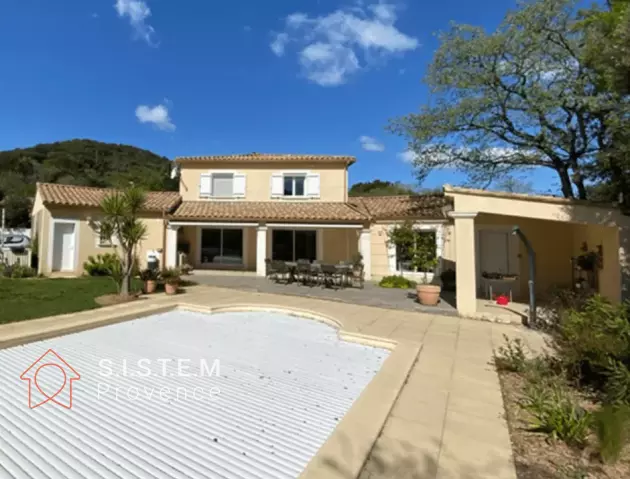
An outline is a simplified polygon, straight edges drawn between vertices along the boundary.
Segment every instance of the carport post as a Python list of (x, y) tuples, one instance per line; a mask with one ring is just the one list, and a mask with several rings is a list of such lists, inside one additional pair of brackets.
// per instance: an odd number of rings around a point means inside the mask
[(536, 257), (535, 252), (531, 244), (525, 235), (516, 224), (512, 229), (512, 233), (518, 236), (524, 244), (528, 252), (529, 272), (528, 286), (529, 292), (529, 317), (526, 326), (533, 327), (536, 323), (536, 308), (535, 287), (536, 265)]

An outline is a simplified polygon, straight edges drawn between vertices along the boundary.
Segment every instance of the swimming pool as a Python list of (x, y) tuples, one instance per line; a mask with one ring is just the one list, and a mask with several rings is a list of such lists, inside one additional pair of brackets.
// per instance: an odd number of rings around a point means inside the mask
[[(0, 431), (0, 477), (64, 477), (289, 478), (298, 477), (389, 356), (388, 350), (342, 341), (330, 325), (278, 312), (226, 312), (213, 314), (177, 310), (0, 351)], [(49, 399), (58, 389), (62, 378), (70, 379), (74, 371), (61, 372), (55, 368), (41, 369), (39, 381), (45, 403), (31, 411), (28, 406), (28, 375), (22, 382), (19, 377), (27, 367), (51, 348), (81, 377), (72, 383), (72, 409), (66, 409), (69, 393), (65, 390), (54, 397), (60, 405)]]

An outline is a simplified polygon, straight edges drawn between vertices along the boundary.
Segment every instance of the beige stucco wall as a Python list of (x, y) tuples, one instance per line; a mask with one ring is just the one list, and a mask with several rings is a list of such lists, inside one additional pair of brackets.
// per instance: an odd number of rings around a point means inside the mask
[[(74, 274), (79, 275), (83, 274), (83, 263), (92, 255), (114, 252), (114, 248), (98, 246), (96, 232), (90, 227), (89, 218), (96, 221), (101, 213), (98, 209), (64, 208), (47, 207), (42, 205), (32, 212), (38, 214), (39, 244), (39, 273), (44, 274), (51, 274), (50, 266), (49, 249), (51, 245), (51, 234), (53, 234), (53, 222), (55, 218), (75, 220), (79, 221), (78, 238), (78, 252), (75, 264)], [(163, 235), (164, 229), (162, 215), (154, 214), (147, 214), (141, 218), (147, 228), (147, 237), (140, 243), (136, 252), (141, 268), (146, 267), (148, 250), (160, 250), (164, 247)]]
[(320, 174), (320, 199), (309, 199), (304, 201), (317, 201), (328, 202), (345, 201), (347, 197), (347, 172), (345, 164), (319, 164), (311, 165), (303, 163), (264, 163), (260, 164), (234, 163), (213, 163), (209, 162), (200, 164), (196, 163), (185, 163), (181, 165), (180, 180), (180, 194), (184, 201), (200, 201), (199, 192), (200, 174), (212, 171), (234, 171), (246, 175), (246, 195), (243, 201), (283, 201), (283, 199), (271, 199), (271, 174), (286, 171), (307, 171)]
[(326, 263), (337, 263), (341, 261), (351, 261), (353, 256), (358, 252), (359, 229), (322, 229), (323, 248), (322, 252), (323, 256), (321, 260)]
[[(600, 293), (612, 300), (617, 301), (622, 298), (622, 271), (628, 266), (623, 264), (626, 246), (620, 243), (620, 231), (628, 228), (630, 218), (621, 214), (617, 209), (554, 198), (547, 198), (518, 196), (503, 196), (486, 192), (464, 193), (447, 190), (447, 194), (454, 199), (455, 213), (479, 213), (474, 221), (477, 229), (484, 224), (519, 225), (531, 242), (537, 256), (536, 293), (542, 296), (556, 286), (571, 286), (572, 274), (571, 257), (581, 253), (580, 246), (585, 240), (592, 251), (598, 245), (602, 245), (604, 259), (602, 268), (599, 273)], [(521, 243), (520, 250), (520, 299), (526, 298), (527, 290), (528, 259), (525, 248)]]
[[(396, 224), (400, 224), (403, 220), (393, 221), (381, 221), (373, 223), (370, 228), (371, 242), (372, 278), (377, 280), (381, 278), (396, 273), (390, 272), (388, 249), (387, 243), (388, 239), (388, 232), (391, 227)], [(431, 223), (423, 220), (422, 224), (428, 225), (430, 224), (441, 225), (442, 229), (442, 247), (441, 262), (443, 270), (454, 268), (455, 257), (453, 227), (452, 223)]]

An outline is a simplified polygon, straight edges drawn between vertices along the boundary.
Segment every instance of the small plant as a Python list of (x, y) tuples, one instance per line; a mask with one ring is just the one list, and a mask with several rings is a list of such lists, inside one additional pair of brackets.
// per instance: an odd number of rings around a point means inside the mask
[(630, 370), (626, 364), (618, 360), (611, 359), (607, 368), (606, 369), (606, 382), (604, 386), (604, 396), (607, 404), (630, 404)]
[(390, 288), (407, 289), (416, 287), (416, 282), (413, 281), (401, 276), (393, 275), (391, 276), (387, 276), (382, 278), (379, 283), (379, 286), (385, 288)]
[(578, 404), (563, 384), (551, 384), (529, 383), (525, 390), (525, 397), (520, 405), (534, 417), (530, 427), (532, 431), (546, 433), (552, 440), (561, 440), (571, 446), (584, 447), (589, 433), (592, 420), (592, 415)]
[(522, 340), (519, 338), (512, 340), (507, 337), (507, 335), (504, 335), (505, 345), (498, 348), (494, 355), (494, 363), (498, 371), (505, 371), (521, 373), (525, 372), (528, 366), (528, 360), (525, 346)]
[(593, 429), (597, 438), (600, 457), (604, 463), (613, 463), (618, 460), (624, 448), (630, 440), (630, 407), (626, 405), (606, 405), (593, 414)]
[(360, 252), (356, 252), (358, 253), (353, 254), (351, 260), (353, 267), (358, 268), (362, 266), (363, 266), (363, 256)]
[(160, 275), (159, 273), (160, 272), (155, 269), (148, 268), (141, 271), (139, 276), (142, 281), (156, 281), (158, 280)]
[(181, 279), (181, 271), (177, 268), (168, 268), (161, 271), (161, 276), (165, 284), (178, 284)]
[(93, 256), (89, 256), (87, 261), (83, 265), (85, 272), (90, 276), (110, 276), (112, 270), (117, 268), (116, 264), (121, 262), (117, 254), (111, 253), (107, 253), (103, 254), (99, 254), (95, 257)]
[(194, 269), (193, 266), (187, 263), (185, 264), (183, 264), (180, 269), (182, 275), (189, 275), (193, 270)]

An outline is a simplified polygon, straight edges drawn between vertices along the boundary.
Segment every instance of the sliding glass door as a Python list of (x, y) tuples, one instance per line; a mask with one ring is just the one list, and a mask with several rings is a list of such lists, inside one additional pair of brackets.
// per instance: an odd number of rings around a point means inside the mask
[(313, 262), (317, 257), (317, 238), (316, 231), (312, 230), (288, 230), (274, 229), (272, 232), (272, 259), (286, 261), (296, 261), (299, 259), (307, 259)]
[(231, 265), (236, 266), (243, 265), (243, 229), (214, 228), (205, 228), (201, 230), (200, 258), (200, 262), (205, 265)]

